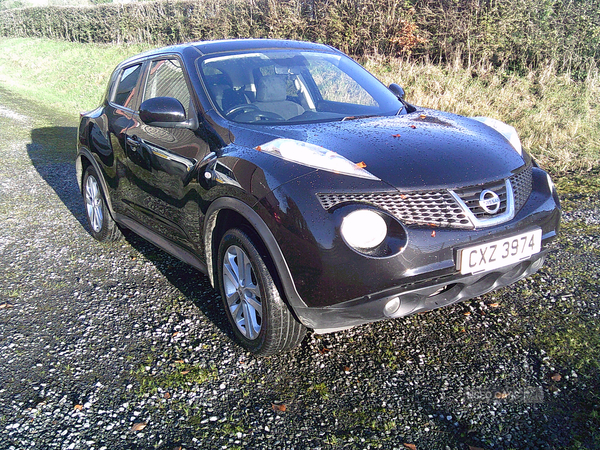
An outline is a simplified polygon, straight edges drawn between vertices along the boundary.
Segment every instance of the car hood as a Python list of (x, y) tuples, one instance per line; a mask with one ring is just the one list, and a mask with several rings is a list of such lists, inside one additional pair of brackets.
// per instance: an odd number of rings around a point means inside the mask
[(508, 177), (526, 162), (500, 133), (479, 122), (462, 116), (431, 110), (420, 109), (416, 112), (402, 116), (368, 118), (315, 124), (268, 126), (237, 124), (231, 128), (232, 138), (236, 144), (254, 148), (278, 137), (293, 139), (318, 145), (334, 151), (355, 163), (364, 162), (368, 171), (387, 183), (399, 189), (411, 189), (473, 185)]

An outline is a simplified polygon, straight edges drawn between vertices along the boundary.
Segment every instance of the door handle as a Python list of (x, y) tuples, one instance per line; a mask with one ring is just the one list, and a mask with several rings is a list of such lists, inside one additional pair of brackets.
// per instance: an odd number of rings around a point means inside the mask
[(134, 137), (126, 136), (126, 143), (130, 146), (133, 151), (137, 151), (141, 144), (138, 138), (135, 135)]

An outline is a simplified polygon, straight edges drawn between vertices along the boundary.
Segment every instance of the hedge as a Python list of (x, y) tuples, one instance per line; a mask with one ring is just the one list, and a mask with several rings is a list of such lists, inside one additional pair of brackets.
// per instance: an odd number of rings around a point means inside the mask
[(551, 62), (561, 71), (585, 72), (597, 66), (600, 56), (600, 0), (184, 0), (144, 2), (121, 4), (107, 3), (89, 7), (37, 7), (0, 11), (0, 36), (21, 37), (42, 37), (72, 41), (102, 43), (145, 43), (157, 46), (188, 41), (229, 38), (277, 38), (296, 39), (327, 43), (355, 56), (374, 54), (422, 58), (434, 61), (459, 61), (468, 65), (482, 62), (517, 70), (536, 68)]
[(325, 1), (317, 0), (211, 0), (195, 1), (185, 0), (176, 2), (142, 2), (123, 4), (105, 4), (89, 7), (34, 7), (0, 12), (0, 35), (16, 37), (42, 37), (72, 41), (102, 43), (144, 43), (163, 45), (188, 41), (233, 38), (274, 38), (297, 39), (328, 43), (354, 55), (376, 52), (386, 54), (408, 53), (421, 41), (406, 9), (395, 0), (368, 0), (364, 1), (346, 0)]

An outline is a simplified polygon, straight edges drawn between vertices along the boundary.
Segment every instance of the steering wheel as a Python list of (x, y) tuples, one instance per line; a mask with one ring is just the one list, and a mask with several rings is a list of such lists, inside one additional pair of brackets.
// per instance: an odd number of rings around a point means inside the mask
[(240, 112), (247, 113), (253, 113), (255, 117), (254, 118), (253, 122), (264, 120), (285, 121), (284, 117), (272, 112), (262, 110), (253, 104), (240, 104), (242, 105), (237, 105), (229, 109), (225, 114), (226, 116), (233, 115)]
[(232, 107), (225, 112), (226, 117), (227, 116), (240, 112), (240, 111), (247, 112), (259, 110), (259, 109), (256, 105), (252, 104), (241, 104)]
[(278, 114), (272, 112), (266, 111), (261, 111), (254, 112), (255, 118), (254, 122), (264, 120), (285, 121), (284, 117), (283, 117)]

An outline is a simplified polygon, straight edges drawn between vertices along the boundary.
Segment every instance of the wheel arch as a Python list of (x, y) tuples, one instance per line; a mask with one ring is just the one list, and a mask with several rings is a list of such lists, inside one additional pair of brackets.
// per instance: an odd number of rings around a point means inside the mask
[(111, 199), (108, 193), (108, 187), (104, 176), (104, 172), (98, 162), (89, 149), (85, 147), (80, 147), (75, 161), (77, 182), (80, 191), (83, 195), (83, 176), (88, 166), (92, 166), (98, 175), (99, 181), (101, 185), (103, 195), (112, 218), (115, 219), (115, 214), (113, 208)]
[[(216, 278), (217, 270), (218, 248), (222, 237), (229, 228), (249, 228), (254, 235), (260, 240), (257, 244), (262, 246), (270, 260), (266, 262), (267, 266), (274, 271), (277, 276), (276, 282), (282, 292), (284, 300), (288, 305), (295, 316), (299, 308), (307, 308), (297, 291), (291, 273), (280, 247), (271, 231), (257, 212), (245, 203), (233, 197), (223, 197), (214, 201), (207, 210), (204, 223), (204, 245), (208, 275), (213, 287), (217, 287)], [(301, 323), (301, 318), (296, 317)]]

